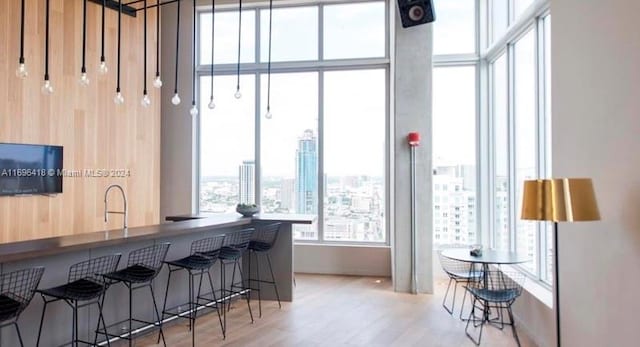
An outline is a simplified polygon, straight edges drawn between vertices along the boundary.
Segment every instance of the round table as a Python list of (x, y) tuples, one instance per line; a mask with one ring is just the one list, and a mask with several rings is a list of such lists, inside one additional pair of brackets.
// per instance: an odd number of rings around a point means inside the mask
[(442, 251), (442, 256), (451, 259), (464, 262), (479, 264), (483, 264), (483, 266), (491, 264), (501, 265), (512, 264), (520, 264), (530, 261), (529, 257), (514, 252), (483, 249), (481, 256), (472, 256), (470, 253), (470, 249), (462, 248), (456, 249), (448, 249)]

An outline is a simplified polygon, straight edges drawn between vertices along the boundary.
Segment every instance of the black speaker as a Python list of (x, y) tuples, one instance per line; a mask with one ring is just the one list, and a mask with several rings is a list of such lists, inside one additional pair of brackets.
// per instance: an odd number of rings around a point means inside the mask
[(422, 24), (434, 22), (435, 20), (435, 14), (433, 4), (433, 0), (398, 0), (399, 11), (403, 27), (405, 28)]

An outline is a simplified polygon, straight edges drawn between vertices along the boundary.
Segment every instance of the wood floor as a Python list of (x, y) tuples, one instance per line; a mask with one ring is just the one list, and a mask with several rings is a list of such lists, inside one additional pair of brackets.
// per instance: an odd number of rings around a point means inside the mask
[[(209, 314), (198, 319), (196, 329), (196, 346), (307, 346), (409, 346), (434, 347), (475, 346), (464, 334), (465, 323), (449, 315), (440, 305), (447, 284), (441, 280), (437, 283), (435, 295), (413, 295), (396, 293), (391, 290), (390, 280), (386, 278), (331, 276), (296, 274), (297, 284), (294, 303), (284, 303), (281, 311), (276, 302), (263, 302), (263, 318), (257, 318), (257, 301), (252, 301), (255, 323), (250, 323), (246, 302), (236, 300), (228, 316), (228, 337), (223, 341), (216, 313)], [(502, 331), (493, 327), (485, 327), (481, 346), (496, 347), (517, 346), (508, 326)], [(168, 347), (191, 347), (191, 337), (186, 321), (165, 328)], [(155, 335), (137, 339), (135, 346), (155, 346)], [(518, 330), (523, 347), (534, 347), (522, 330)]]

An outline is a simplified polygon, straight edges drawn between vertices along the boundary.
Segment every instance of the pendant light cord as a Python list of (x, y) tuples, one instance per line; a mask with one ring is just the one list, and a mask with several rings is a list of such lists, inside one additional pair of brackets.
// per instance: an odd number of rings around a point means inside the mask
[(117, 51), (117, 86), (116, 91), (120, 92), (120, 79), (121, 57), (121, 26), (122, 4), (122, 0), (119, 0), (118, 17), (118, 30)]
[(239, 0), (238, 22), (239, 23), (238, 28), (238, 50), (237, 71), (237, 90), (241, 89), (240, 88), (240, 71), (241, 49), (241, 37), (242, 29), (241, 31), (242, 23), (242, 0)]
[(20, 50), (19, 64), (24, 64), (25, 59), (24, 58), (24, 39), (25, 19), (25, 0), (22, 0), (21, 5), (21, 33)]
[(192, 105), (195, 105), (196, 95), (196, 51), (195, 53), (196, 45), (196, 15), (197, 17), (196, 8), (196, 0), (193, 0), (193, 36), (192, 59)]
[(144, 0), (143, 4), (144, 10), (144, 18), (143, 23), (144, 21), (143, 40), (143, 60), (144, 58), (143, 67), (143, 94), (146, 95), (147, 93), (147, 82), (146, 78), (147, 76), (147, 0)]
[(50, 0), (46, 0), (46, 6), (45, 27), (45, 71), (44, 78), (45, 80), (49, 80), (49, 16), (50, 4)]
[(160, 76), (159, 68), (160, 70), (160, 23), (161, 11), (160, 0), (157, 0), (157, 9), (156, 30), (156, 77)]
[(271, 72), (272, 50), (272, 18), (273, 4), (273, 0), (269, 0), (269, 30), (268, 45), (269, 43), (268, 52), (268, 66), (267, 70), (268, 74), (267, 79), (267, 112), (271, 111), (270, 110), (271, 78)]
[(213, 97), (214, 83), (214, 56), (215, 34), (215, 0), (212, 0), (212, 26), (211, 37), (212, 37), (211, 46), (211, 90), (210, 98), (212, 101)]
[(175, 68), (175, 77), (174, 94), (177, 94), (178, 90), (178, 77), (179, 55), (179, 44), (180, 22), (180, 4), (181, 4), (180, 0), (178, 0), (177, 3), (177, 15), (176, 36), (176, 50), (175, 59), (176, 63)]
[(87, 0), (83, 0), (83, 22), (82, 51), (82, 64), (81, 71), (82, 73), (86, 73), (86, 41), (87, 9)]
[(105, 62), (105, 14), (106, 0), (102, 0), (102, 12), (101, 33), (101, 40), (102, 38), (101, 47), (101, 62)]

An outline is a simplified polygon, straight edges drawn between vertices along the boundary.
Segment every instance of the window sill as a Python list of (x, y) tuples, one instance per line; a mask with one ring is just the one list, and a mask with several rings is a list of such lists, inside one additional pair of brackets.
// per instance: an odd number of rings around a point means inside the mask
[(553, 310), (553, 293), (552, 289), (549, 285), (538, 280), (533, 279), (525, 272), (521, 269), (517, 267), (513, 266), (506, 266), (502, 266), (512, 271), (520, 272), (525, 274), (525, 278), (524, 283), (520, 283), (525, 291), (549, 308)]
[(366, 248), (377, 248), (388, 249), (391, 247), (384, 243), (379, 244), (367, 243), (333, 243), (313, 241), (294, 241), (294, 246), (303, 246), (326, 247), (335, 247)]

